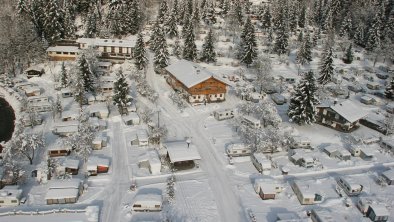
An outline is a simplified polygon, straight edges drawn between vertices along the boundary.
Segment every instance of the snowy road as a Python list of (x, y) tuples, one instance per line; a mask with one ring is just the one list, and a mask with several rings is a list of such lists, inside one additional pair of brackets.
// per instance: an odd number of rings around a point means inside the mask
[(120, 118), (116, 121), (111, 121), (110, 125), (110, 129), (113, 133), (113, 137), (111, 138), (112, 146), (112, 179), (107, 190), (107, 196), (104, 200), (104, 204), (102, 216), (102, 221), (107, 222), (115, 222), (120, 221), (120, 215), (124, 193), (128, 190), (130, 183), (128, 168), (128, 164), (127, 155), (123, 154), (127, 153), (125, 141), (122, 131), (121, 123)]
[(221, 220), (222, 221), (246, 221), (241, 202), (235, 191), (235, 186), (228, 175), (226, 170), (216, 156), (213, 145), (210, 143), (209, 139), (205, 134), (203, 127), (204, 120), (209, 116), (209, 113), (198, 113), (193, 108), (187, 109), (188, 115), (182, 115), (169, 99), (165, 97), (171, 90), (161, 76), (157, 76), (151, 69), (147, 72), (147, 80), (154, 89), (158, 92), (160, 96), (157, 103), (162, 111), (160, 119), (167, 125), (169, 131), (169, 135), (176, 135), (178, 139), (186, 137), (192, 137), (192, 142), (197, 146), (202, 158), (200, 165), (203, 171), (207, 173), (209, 184), (213, 192)]

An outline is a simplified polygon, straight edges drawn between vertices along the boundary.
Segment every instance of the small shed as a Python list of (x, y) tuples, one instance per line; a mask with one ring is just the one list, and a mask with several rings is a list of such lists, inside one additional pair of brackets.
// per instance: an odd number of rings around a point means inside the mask
[(368, 209), (366, 215), (369, 218), (374, 222), (383, 222), (388, 221), (390, 214), (386, 207), (382, 205), (372, 204), (371, 204)]
[(57, 172), (59, 175), (67, 173), (74, 175), (77, 175), (79, 170), (80, 160), (76, 159), (68, 158), (64, 159), (62, 159), (59, 167), (57, 167)]
[(93, 148), (95, 150), (101, 150), (102, 148), (107, 146), (108, 137), (107, 136), (105, 133), (98, 133), (100, 134), (96, 135), (92, 142)]
[(133, 202), (132, 209), (134, 211), (161, 211), (162, 209), (162, 202), (163, 204), (162, 195), (160, 194), (137, 194)]
[(23, 190), (19, 189), (19, 186), (13, 185), (12, 186), (8, 186), (2, 187), (4, 188), (0, 190), (0, 207), (7, 206), (17, 206), (20, 204), (21, 194), (22, 196), (22, 191)]
[(361, 147), (363, 148), (360, 148), (360, 157), (364, 160), (372, 160), (374, 158), (374, 154), (373, 150), (370, 149), (365, 147)]
[(347, 150), (344, 148), (334, 144), (333, 144), (324, 148), (323, 150), (328, 156), (337, 158), (341, 160), (350, 160), (351, 156), (351, 153)]
[(71, 153), (71, 147), (69, 147), (62, 145), (57, 144), (49, 147), (48, 148), (48, 156), (50, 157), (67, 156)]
[(125, 124), (128, 125), (139, 125), (140, 123), (140, 118), (137, 113), (133, 112), (129, 113), (129, 114), (122, 117)]
[(352, 145), (350, 148), (350, 152), (352, 156), (359, 157), (361, 153), (361, 147), (356, 145)]
[(191, 168), (195, 166), (195, 161), (201, 159), (201, 157), (198, 151), (196, 146), (193, 144), (188, 143), (185, 141), (173, 141), (171, 142), (167, 142), (163, 144), (167, 151), (167, 156), (169, 159), (171, 164), (175, 167), (180, 169)]
[(109, 169), (109, 163), (110, 163), (108, 159), (102, 158), (96, 156), (92, 156), (88, 158), (87, 165), (87, 173), (91, 176), (95, 176), (100, 173), (107, 173)]
[(357, 207), (364, 216), (366, 214), (369, 207), (373, 202), (373, 200), (368, 197), (358, 197), (356, 204)]
[(282, 192), (283, 188), (283, 187), (270, 181), (266, 181), (263, 179), (256, 179), (254, 183), (254, 188), (256, 193), (260, 195), (260, 196), (263, 200), (268, 199), (274, 199), (276, 198), (276, 194)]
[(41, 96), (32, 96), (27, 98), (27, 100), (28, 104), (32, 104), (44, 102), (49, 102), (49, 100), (48, 96), (44, 96), (40, 95)]
[(365, 95), (361, 97), (360, 98), (360, 102), (367, 105), (371, 105), (374, 104), (374, 101), (372, 97)]
[(381, 87), (379, 83), (377, 82), (367, 82), (366, 86), (367, 86), (368, 89), (375, 90), (379, 90)]
[(73, 121), (78, 120), (78, 119), (80, 115), (78, 110), (71, 109), (73, 110), (68, 110), (62, 111), (61, 116), (62, 121)]
[(277, 215), (276, 222), (299, 222), (310, 221), (308, 220), (302, 220), (299, 215), (293, 212), (288, 212), (284, 213), (277, 213)]
[(392, 170), (388, 170), (382, 173), (382, 176), (386, 181), (388, 185), (394, 185), (394, 169), (390, 169)]
[(342, 221), (337, 219), (339, 219), (340, 218), (335, 218), (335, 213), (332, 212), (327, 209), (321, 208), (317, 208), (319, 209), (312, 209), (311, 212), (311, 218), (312, 222), (333, 222)]
[(78, 189), (72, 188), (65, 188), (63, 189), (49, 189), (45, 197), (45, 198), (47, 205), (58, 204), (65, 204), (76, 203), (78, 199), (79, 195), (79, 193)]
[(33, 66), (25, 70), (27, 77), (28, 78), (36, 77), (40, 77), (45, 73), (44, 69), (40, 66), (36, 66), (38, 65), (34, 66)]
[(394, 138), (385, 138), (381, 140), (380, 145), (383, 148), (387, 149), (391, 151), (394, 151)]
[(160, 174), (161, 170), (161, 162), (158, 155), (156, 151), (152, 150), (154, 151), (149, 151), (138, 158), (138, 164), (140, 168), (145, 168), (149, 169), (149, 170), (152, 175), (156, 175)]
[(96, 117), (100, 119), (104, 119), (108, 117), (109, 113), (109, 111), (106, 104), (102, 103), (96, 103), (98, 104), (93, 104), (88, 107), (89, 112), (89, 116), (92, 117)]

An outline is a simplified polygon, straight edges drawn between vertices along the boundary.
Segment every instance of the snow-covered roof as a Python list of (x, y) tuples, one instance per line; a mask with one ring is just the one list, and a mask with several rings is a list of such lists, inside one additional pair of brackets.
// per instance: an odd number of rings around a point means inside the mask
[(59, 91), (61, 91), (61, 93), (68, 93), (72, 92), (71, 89), (67, 88), (63, 88)]
[(234, 144), (230, 144), (227, 148), (227, 150), (242, 150), (246, 149), (250, 150), (250, 147), (243, 143), (232, 143)]
[(325, 147), (324, 150), (329, 153), (331, 154), (338, 151), (339, 150), (338, 145), (331, 144), (331, 145)]
[(139, 129), (137, 132), (137, 136), (138, 140), (146, 140), (144, 141), (148, 140), (148, 132), (144, 129)]
[(134, 204), (138, 204), (137, 203), (142, 205), (159, 204), (161, 205), (162, 201), (162, 195), (158, 194), (140, 194), (136, 195), (134, 200)]
[(52, 189), (48, 190), (48, 191), (45, 197), (46, 200), (51, 199), (56, 199), (71, 198), (75, 198), (79, 196), (79, 190), (74, 188), (66, 188), (64, 189)]
[(133, 112), (129, 113), (127, 114), (129, 115), (122, 116), (123, 120), (126, 122), (130, 121), (131, 119), (131, 121), (135, 120), (139, 120), (140, 119), (137, 113)]
[(294, 185), (298, 185), (297, 186), (303, 197), (304, 198), (315, 198), (315, 194), (320, 194), (321, 192), (320, 187), (318, 186), (314, 186), (311, 181), (301, 181), (297, 180), (299, 181), (294, 181)]
[(31, 96), (27, 98), (28, 103), (29, 102), (33, 102), (31, 101), (39, 99), (43, 100), (41, 99), (48, 100), (49, 99), (48, 96), (40, 95), (36, 96)]
[(103, 112), (101, 113), (107, 113), (109, 112), (107, 107), (106, 104), (102, 103), (95, 103), (97, 104), (93, 104), (88, 107), (90, 113), (101, 112), (99, 113)]
[(62, 166), (67, 167), (65, 168), (78, 169), (79, 167), (79, 165), (80, 161), (81, 160), (68, 158), (64, 160), (62, 164)]
[(352, 179), (348, 177), (340, 177), (340, 179), (341, 179), (353, 190), (355, 190), (360, 189), (361, 185), (360, 184), (356, 182)]
[(279, 187), (279, 185), (272, 182), (273, 181), (268, 181), (265, 179), (256, 179), (254, 183), (255, 191), (258, 192), (259, 192), (260, 187), (262, 189), (264, 193), (270, 193), (275, 194), (276, 192), (276, 187)]
[(392, 170), (388, 170), (382, 173), (384, 176), (390, 180), (394, 180), (394, 169), (390, 169)]
[(364, 155), (369, 156), (374, 156), (374, 151), (370, 148), (364, 147), (360, 147), (360, 153), (361, 151)]
[(134, 47), (136, 43), (136, 38), (135, 36), (132, 40), (116, 39), (109, 39), (91, 38), (79, 38), (75, 41), (78, 43), (82, 44), (86, 44), (90, 46), (105, 46), (124, 47)]
[(78, 47), (74, 46), (52, 46), (54, 47), (50, 47), (45, 51), (50, 52), (74, 52), (76, 53), (80, 51)]
[(97, 166), (109, 167), (109, 163), (110, 163), (108, 159), (102, 158), (96, 156), (92, 156), (88, 158), (87, 164), (88, 168), (90, 166), (95, 166), (93, 167), (97, 168)]
[(163, 145), (166, 147), (171, 163), (193, 160), (199, 160), (202, 158), (201, 157), (198, 152), (197, 148), (194, 144), (190, 144), (190, 146), (187, 145), (186, 141), (177, 141), (173, 142), (167, 142)]
[(352, 123), (366, 116), (368, 113), (362, 109), (362, 108), (351, 101), (349, 100), (344, 100), (346, 101), (339, 102), (336, 104), (329, 107), (332, 109), (348, 121)]
[(255, 158), (261, 165), (264, 169), (270, 169), (271, 167), (271, 161), (267, 159), (265, 155), (262, 153), (253, 153), (253, 155)]
[(185, 60), (181, 60), (177, 62), (166, 67), (165, 69), (170, 73), (178, 80), (188, 88), (190, 88), (212, 77), (219, 81), (224, 82), (213, 73), (205, 68), (201, 67), (199, 64), (195, 63)]
[(81, 180), (76, 178), (71, 178), (73, 179), (59, 180), (50, 180), (48, 184), (50, 190), (53, 189), (66, 189), (70, 188), (79, 189), (82, 181)]
[(102, 62), (98, 62), (97, 65), (100, 66), (106, 66), (107, 67), (112, 66), (112, 63), (110, 62), (100, 61)]
[(72, 118), (77, 119), (79, 116), (79, 111), (77, 110), (64, 110), (66, 111), (62, 111), (61, 115), (63, 120), (63, 118)]
[(22, 90), (26, 91), (24, 92), (28, 94), (31, 93), (39, 92), (41, 91), (40, 87), (36, 86), (27, 86)]
[(287, 212), (285, 213), (278, 213), (277, 216), (278, 221), (299, 221), (297, 220), (301, 219), (296, 213), (292, 212)]
[(41, 101), (43, 102), (38, 102), (29, 104), (30, 107), (52, 107), (52, 104), (51, 103), (46, 101)]
[(375, 204), (371, 204), (369, 207), (372, 209), (377, 217), (384, 216), (389, 216), (390, 214), (386, 207), (382, 205)]
[(61, 134), (64, 133), (73, 133), (78, 131), (78, 125), (72, 125), (68, 126), (62, 126), (58, 127), (55, 129), (55, 133)]
[(316, 208), (312, 210), (316, 216), (317, 217), (319, 218), (318, 221), (331, 222), (336, 222), (337, 220), (333, 218), (332, 214), (334, 214), (326, 209), (316, 209)]
[(0, 190), (0, 199), (20, 199), (22, 192), (22, 191), (23, 190), (12, 187), (7, 186)]

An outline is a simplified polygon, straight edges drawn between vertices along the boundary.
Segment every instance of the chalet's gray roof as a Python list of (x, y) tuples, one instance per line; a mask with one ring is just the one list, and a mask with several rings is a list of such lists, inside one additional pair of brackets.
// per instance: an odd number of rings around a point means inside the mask
[(212, 77), (224, 83), (220, 78), (216, 77), (215, 74), (203, 67), (202, 67), (198, 64), (185, 60), (181, 60), (177, 62), (166, 67), (165, 69), (170, 73), (178, 80), (188, 88), (189, 88), (202, 82)]
[(45, 51), (50, 52), (74, 52), (76, 53), (80, 51), (78, 48), (79, 47), (73, 46), (52, 46), (54, 47), (50, 47)]
[(136, 37), (133, 37), (133, 38), (129, 40), (121, 39), (110, 39), (90, 38), (79, 38), (77, 39), (77, 43), (82, 43), (86, 44), (90, 46), (107, 46), (112, 47), (110, 46), (117, 47), (134, 47), (136, 43)]
[(355, 122), (360, 119), (366, 116), (368, 113), (362, 109), (361, 108), (361, 107), (356, 105), (356, 104), (349, 100), (344, 100), (346, 101), (339, 102), (336, 104), (331, 106), (331, 110), (332, 109), (344, 118), (351, 123)]

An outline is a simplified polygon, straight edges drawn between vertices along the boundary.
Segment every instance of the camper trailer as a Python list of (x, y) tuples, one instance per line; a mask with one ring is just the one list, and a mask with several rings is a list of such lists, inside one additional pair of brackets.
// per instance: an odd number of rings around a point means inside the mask
[(2, 187), (4, 188), (0, 190), (0, 207), (6, 206), (10, 207), (11, 206), (18, 206), (20, 203), (22, 192), (22, 190), (18, 188), (20, 187), (13, 185), (15, 186), (8, 186)]
[(253, 153), (253, 155), (251, 155), (251, 160), (253, 164), (259, 172), (265, 174), (269, 174), (271, 169), (271, 161), (267, 159), (265, 155), (261, 153)]
[(162, 209), (162, 201), (163, 203), (162, 196), (159, 194), (137, 194), (133, 203), (132, 208), (133, 211), (161, 211)]
[(251, 116), (243, 116), (242, 123), (243, 123), (248, 126), (255, 129), (259, 129), (261, 126), (260, 120), (257, 119)]
[(363, 186), (354, 182), (349, 179), (345, 179), (344, 177), (340, 177), (337, 179), (337, 183), (341, 186), (348, 196), (356, 196), (360, 194), (363, 190)]
[(226, 148), (226, 152), (228, 156), (232, 157), (243, 156), (247, 156), (251, 154), (251, 150), (250, 146), (245, 145), (247, 144), (241, 143), (235, 143), (228, 145)]
[(282, 105), (286, 103), (286, 99), (283, 95), (276, 93), (275, 93), (271, 95), (271, 99), (278, 105)]
[(293, 149), (312, 149), (311, 143), (310, 139), (305, 137), (297, 136), (298, 137), (293, 137), (293, 139), (291, 147)]
[(214, 112), (214, 115), (215, 119), (220, 121), (221, 120), (229, 119), (234, 117), (234, 111), (231, 109), (226, 109), (224, 110), (219, 110)]

